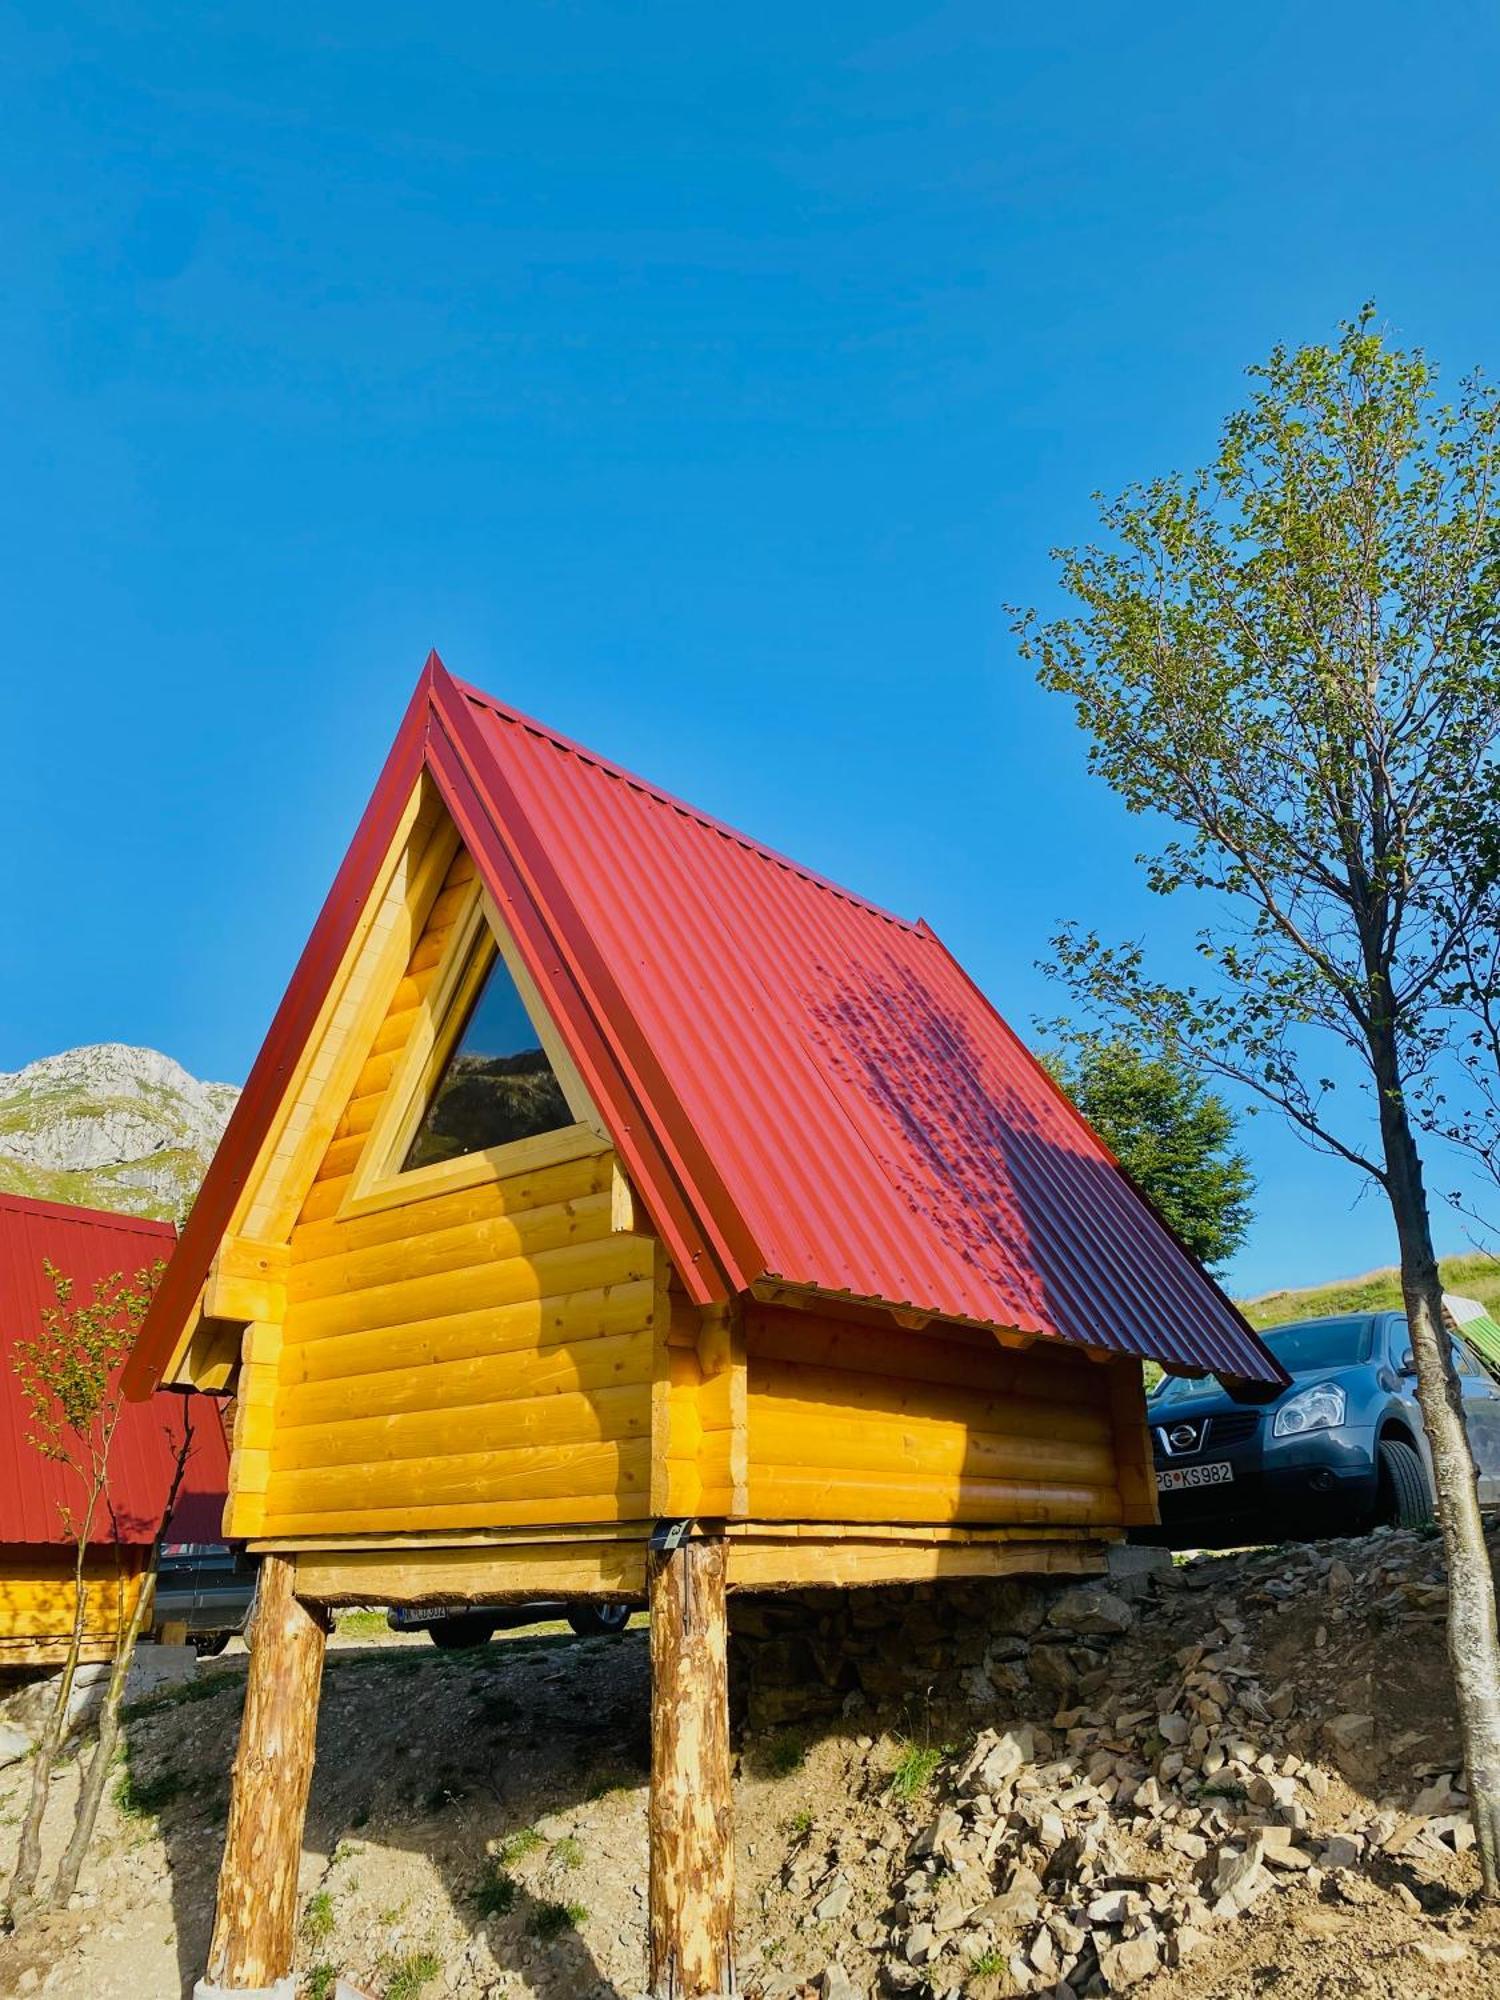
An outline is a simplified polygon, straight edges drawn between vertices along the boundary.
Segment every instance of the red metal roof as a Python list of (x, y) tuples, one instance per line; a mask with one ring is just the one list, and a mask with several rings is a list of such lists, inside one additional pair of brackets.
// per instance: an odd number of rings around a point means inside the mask
[(926, 925), (894, 917), (450, 677), (432, 655), (386, 770), (185, 1230), (127, 1379), (140, 1394), (167, 1361), (273, 1114), (279, 1085), (310, 1027), (418, 769), (429, 768), (595, 1097), (652, 1218), (695, 1296), (719, 1299), (767, 1280), (1261, 1381), (1285, 1378), (1240, 1314), (1167, 1232), (1094, 1134)]
[[(58, 1503), (79, 1507), (84, 1489), (68, 1468), (43, 1459), (27, 1441), (30, 1419), (14, 1364), (16, 1344), (40, 1332), (42, 1308), (56, 1301), (43, 1267), (46, 1260), (75, 1281), (75, 1300), (88, 1300), (96, 1281), (117, 1272), (131, 1276), (169, 1256), (176, 1236), (172, 1224), (0, 1194), (0, 1544), (64, 1542)], [(227, 1456), (217, 1405), (208, 1398), (163, 1394), (147, 1404), (129, 1406), (122, 1415), (112, 1446), (110, 1492), (122, 1542), (139, 1546), (153, 1540), (169, 1485), (189, 1400), (195, 1441), (170, 1533), (181, 1541), (219, 1540), (227, 1479)], [(105, 1511), (92, 1538), (101, 1544), (117, 1540)]]

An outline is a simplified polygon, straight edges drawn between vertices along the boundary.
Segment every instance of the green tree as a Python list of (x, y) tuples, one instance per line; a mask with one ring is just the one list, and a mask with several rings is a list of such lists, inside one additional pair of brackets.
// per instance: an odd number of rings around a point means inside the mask
[(1043, 1053), (1044, 1064), (1112, 1150), (1123, 1168), (1187, 1249), (1210, 1269), (1222, 1268), (1243, 1241), (1251, 1220), (1254, 1182), (1246, 1155), (1234, 1147), (1235, 1117), (1228, 1104), (1183, 1063), (1168, 1054), (1148, 1055), (1124, 1037), (1079, 1031), (1059, 1022), (1044, 1027), (1059, 1044)]
[(1206, 913), (1191, 983), (1163, 981), (1140, 942), (1111, 945), (1074, 927), (1055, 940), (1059, 971), (1092, 1015), (1269, 1100), (1313, 1143), (1339, 1156), (1383, 1190), (1392, 1213), (1449, 1573), (1448, 1631), (1485, 1892), (1500, 1895), (1500, 1641), (1458, 1384), (1445, 1331), (1424, 1179), (1420, 1098), (1446, 1037), (1452, 981), (1483, 914), (1484, 891), (1454, 844), (1454, 802), (1482, 789), (1500, 729), (1500, 664), (1485, 640), (1495, 606), (1500, 400), (1477, 380), (1444, 405), (1425, 357), (1387, 345), (1367, 308), (1332, 347), (1279, 348), (1256, 370), (1250, 403), (1227, 421), (1215, 462), (1195, 475), (1162, 477), (1102, 507), (1105, 545), (1059, 554), (1071, 615), (1020, 617), (1018, 632), (1044, 686), (1072, 697), (1096, 773), (1164, 835), (1144, 861), (1149, 888), (1162, 897), (1200, 896)]

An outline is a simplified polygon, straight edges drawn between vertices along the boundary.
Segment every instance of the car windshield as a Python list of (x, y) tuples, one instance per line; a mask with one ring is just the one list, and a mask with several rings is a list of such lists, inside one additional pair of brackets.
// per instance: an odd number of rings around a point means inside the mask
[(1369, 1314), (1345, 1318), (1318, 1320), (1262, 1331), (1261, 1338), (1288, 1373), (1295, 1374), (1362, 1363), (1370, 1359), (1375, 1321)]
[[(1289, 1374), (1293, 1376), (1363, 1363), (1371, 1358), (1376, 1320), (1371, 1314), (1309, 1321), (1261, 1331), (1260, 1337)], [(1152, 1394), (1153, 1406), (1220, 1387), (1214, 1378), (1196, 1381), (1170, 1376)]]

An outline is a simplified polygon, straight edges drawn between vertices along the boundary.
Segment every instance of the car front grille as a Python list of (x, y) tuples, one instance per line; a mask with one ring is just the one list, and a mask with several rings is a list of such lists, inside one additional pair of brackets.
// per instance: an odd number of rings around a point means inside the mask
[(1246, 1443), (1257, 1434), (1261, 1413), (1253, 1410), (1222, 1413), (1203, 1419), (1184, 1419), (1174, 1424), (1153, 1426), (1153, 1450), (1157, 1462), (1163, 1464), (1203, 1458), (1206, 1454)]
[(1261, 1415), (1256, 1411), (1237, 1411), (1211, 1417), (1208, 1423), (1208, 1442), (1214, 1447), (1224, 1447), (1245, 1442), (1257, 1433)]

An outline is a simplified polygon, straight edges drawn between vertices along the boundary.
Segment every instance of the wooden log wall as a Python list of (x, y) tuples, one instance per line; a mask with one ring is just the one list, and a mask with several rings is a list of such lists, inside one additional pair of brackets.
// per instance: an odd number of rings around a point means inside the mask
[(618, 1229), (612, 1203), (613, 1156), (604, 1142), (584, 1136), (577, 1157), (514, 1176), (344, 1217), (340, 1214), (351, 1176), (468, 892), (473, 866), (462, 852), (452, 865), (330, 1142), (291, 1236), (282, 1325), (252, 1324), (246, 1333), (228, 1532), (257, 1539), (643, 1518), (649, 1509), (657, 1247), (650, 1236)]
[(853, 1322), (784, 1307), (754, 1306), (746, 1314), (749, 1515), (759, 1520), (1005, 1524), (1102, 1528), (1127, 1519), (1116, 1444), (1116, 1411), (1110, 1368), (1063, 1347), (1004, 1348), (995, 1340)]
[[(76, 1607), (73, 1549), (63, 1546), (7, 1545), (0, 1548), (0, 1667), (38, 1666), (61, 1663), (66, 1655)], [(112, 1658), (119, 1630), (128, 1621), (141, 1585), (147, 1551), (101, 1549), (86, 1558), (84, 1661), (93, 1662)]]

